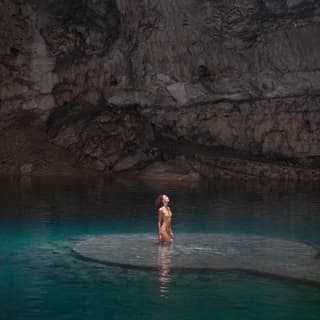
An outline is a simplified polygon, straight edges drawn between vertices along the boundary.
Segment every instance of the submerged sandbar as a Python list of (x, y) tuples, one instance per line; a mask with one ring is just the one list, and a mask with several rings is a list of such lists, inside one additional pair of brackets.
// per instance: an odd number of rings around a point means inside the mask
[(306, 244), (293, 241), (256, 236), (251, 236), (213, 233), (176, 233), (173, 245), (159, 245), (156, 236), (152, 234), (120, 234), (86, 238), (78, 242), (72, 250), (73, 254), (79, 258), (108, 265), (116, 265), (128, 267), (159, 269), (164, 267), (172, 270), (201, 270), (224, 271), (243, 271), (249, 273), (301, 281), (320, 285), (320, 260), (317, 256), (319, 252), (314, 248)]

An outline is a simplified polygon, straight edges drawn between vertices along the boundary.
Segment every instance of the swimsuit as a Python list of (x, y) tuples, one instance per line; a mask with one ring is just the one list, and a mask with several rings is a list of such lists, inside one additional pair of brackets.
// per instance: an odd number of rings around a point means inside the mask
[(165, 217), (170, 217), (171, 219), (172, 214), (170, 209), (169, 208), (167, 209), (166, 210), (164, 214)]
[[(167, 234), (171, 239), (171, 235), (172, 231), (170, 225), (165, 222), (164, 220), (164, 223), (166, 223), (166, 227), (165, 229)], [(166, 218), (170, 218), (172, 217), (172, 213), (170, 209), (171, 208), (167, 208), (164, 213), (164, 217)]]

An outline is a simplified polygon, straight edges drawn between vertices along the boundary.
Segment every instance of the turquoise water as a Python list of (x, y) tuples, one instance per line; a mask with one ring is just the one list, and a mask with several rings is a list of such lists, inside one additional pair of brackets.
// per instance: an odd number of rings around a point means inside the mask
[(1, 179), (0, 184), (1, 220), (0, 233), (0, 319), (103, 319), (291, 319), (320, 319), (320, 288), (240, 274), (185, 273), (133, 270), (84, 262), (72, 256), (70, 250), (77, 241), (89, 235), (98, 235), (114, 233), (131, 233), (156, 232), (156, 214), (153, 208), (153, 202), (158, 193), (168, 193), (172, 200), (171, 207), (174, 215), (173, 226), (177, 236), (179, 232), (216, 232), (238, 234), (260, 235), (303, 242), (320, 248), (320, 206), (319, 189), (315, 187), (287, 187), (238, 184), (204, 183), (191, 185), (155, 184), (144, 184), (134, 181), (115, 182), (102, 180), (82, 179), (43, 178), (39, 179)]

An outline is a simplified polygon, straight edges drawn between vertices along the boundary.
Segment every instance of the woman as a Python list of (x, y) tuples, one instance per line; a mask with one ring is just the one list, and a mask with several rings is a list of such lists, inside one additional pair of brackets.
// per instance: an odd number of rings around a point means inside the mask
[(174, 237), (171, 228), (171, 223), (172, 213), (168, 205), (168, 204), (170, 200), (168, 196), (166, 195), (161, 195), (157, 198), (156, 203), (156, 207), (158, 210), (158, 234), (159, 242), (162, 243), (170, 243), (172, 242)]

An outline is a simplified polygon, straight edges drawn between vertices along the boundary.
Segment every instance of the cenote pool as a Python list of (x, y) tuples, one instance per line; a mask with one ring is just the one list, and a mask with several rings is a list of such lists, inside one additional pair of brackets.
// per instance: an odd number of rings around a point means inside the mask
[(95, 319), (252, 319), (316, 319), (320, 319), (320, 288), (315, 286), (243, 274), (223, 272), (170, 272), (162, 273), (156, 270), (132, 269), (116, 266), (107, 266), (78, 259), (70, 253), (73, 246), (84, 237), (120, 234), (156, 233), (157, 216), (153, 207), (154, 198), (162, 192), (170, 195), (173, 214), (173, 227), (177, 237), (179, 233), (219, 233), (237, 235), (259, 236), (301, 242), (320, 249), (320, 205), (319, 188), (310, 186), (304, 187), (220, 183), (216, 182), (180, 185), (157, 183), (144, 183), (136, 181), (108, 181), (101, 179), (42, 178), (32, 179), (2, 178), (0, 182), (1, 221), (0, 228), (0, 319), (9, 320), (24, 319), (63, 319), (68, 320)]

